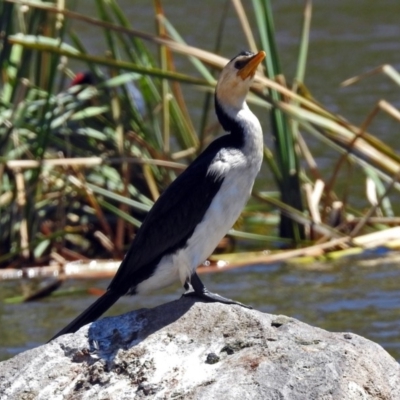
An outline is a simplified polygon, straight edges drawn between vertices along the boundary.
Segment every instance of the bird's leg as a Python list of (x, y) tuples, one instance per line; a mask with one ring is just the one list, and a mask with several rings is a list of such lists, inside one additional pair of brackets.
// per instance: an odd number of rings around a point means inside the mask
[(194, 290), (184, 293), (184, 296), (195, 296), (209, 302), (218, 302), (226, 304), (234, 304), (239, 305), (243, 307), (251, 309), (252, 307), (230, 299), (221, 296), (215, 293), (210, 292), (204, 285), (201, 281), (197, 274), (198, 273), (193, 273), (188, 281), (185, 283), (184, 288), (187, 290), (189, 290), (191, 286)]

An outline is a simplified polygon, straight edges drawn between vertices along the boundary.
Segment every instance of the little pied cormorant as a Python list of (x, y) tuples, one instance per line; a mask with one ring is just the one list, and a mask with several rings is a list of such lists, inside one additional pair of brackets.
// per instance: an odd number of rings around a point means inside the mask
[(259, 121), (249, 109), (245, 100), (258, 66), (265, 56), (265, 51), (256, 53), (242, 52), (230, 61), (224, 68), (217, 83), (215, 94), (215, 107), (217, 116), (224, 130), (230, 133), (214, 140), (164, 192), (154, 204), (136, 235), (116, 274), (105, 293), (87, 309), (68, 325), (55, 335), (52, 339), (64, 334), (75, 332), (84, 325), (96, 320), (123, 295), (139, 294), (164, 287), (180, 280), (186, 290), (194, 289), (186, 294), (197, 296), (208, 301), (220, 302), (228, 304), (242, 304), (210, 292), (204, 286), (196, 273), (196, 269), (210, 255), (238, 218), (249, 197), (256, 177), (260, 169), (263, 155), (263, 136)]

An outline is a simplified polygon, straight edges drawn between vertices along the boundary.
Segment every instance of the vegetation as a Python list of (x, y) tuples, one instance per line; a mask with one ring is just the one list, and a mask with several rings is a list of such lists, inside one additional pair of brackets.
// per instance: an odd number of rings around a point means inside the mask
[[(212, 89), (215, 82), (214, 71), (223, 67), (227, 60), (217, 55), (187, 45), (163, 13), (161, 0), (154, 0), (153, 5), (158, 24), (157, 33), (151, 34), (137, 31), (130, 26), (116, 0), (96, 0), (97, 16), (92, 18), (67, 9), (61, 1), (50, 2), (6, 0), (0, 3), (0, 202), (0, 267), (63, 264), (71, 260), (98, 258), (121, 258), (145, 215), (162, 191), (220, 130), (212, 112)], [(400, 120), (399, 112), (382, 100), (359, 128), (330, 112), (313, 98), (304, 85), (311, 14), (311, 1), (306, 1), (302, 33), (299, 39), (299, 52), (296, 78), (291, 86), (286, 85), (276, 44), (270, 0), (252, 0), (259, 32), (252, 32), (240, 0), (230, 2), (235, 9), (251, 50), (265, 49), (268, 54), (264, 71), (259, 74), (249, 101), (265, 107), (265, 121), (270, 117), (276, 149), (265, 148), (265, 159), (279, 190), (279, 194), (255, 190), (251, 201), (230, 236), (245, 239), (251, 248), (260, 251), (246, 256), (247, 262), (265, 262), (272, 259), (261, 251), (273, 245), (303, 247), (313, 244), (312, 251), (371, 245), (367, 233), (384, 231), (386, 240), (390, 239), (390, 228), (398, 224), (388, 194), (398, 188), (400, 156), (366, 130), (379, 109)], [(312, 135), (338, 153), (331, 176), (323, 177), (302, 135)], [(85, 47), (70, 23), (78, 19), (103, 33), (107, 49), (102, 56), (94, 56)], [(370, 208), (363, 213), (348, 197), (353, 169), (367, 178)], [(194, 127), (182, 93), (182, 85), (194, 85), (205, 98), (200, 127)], [(90, 85), (69, 85), (75, 74), (70, 68), (71, 59), (84, 62), (92, 80)], [(176, 52), (187, 56), (198, 77), (177, 71), (174, 60)], [(376, 70), (385, 73), (399, 86), (400, 75), (389, 65)], [(348, 187), (337, 191), (336, 183), (339, 174), (349, 174)], [(157, 45), (158, 52), (156, 56), (149, 50), (149, 43)], [(280, 211), (279, 224), (272, 213)], [(280, 232), (280, 237), (269, 235), (271, 231)], [(305, 254), (299, 249), (290, 254)], [(231, 260), (239, 260), (236, 252)]]

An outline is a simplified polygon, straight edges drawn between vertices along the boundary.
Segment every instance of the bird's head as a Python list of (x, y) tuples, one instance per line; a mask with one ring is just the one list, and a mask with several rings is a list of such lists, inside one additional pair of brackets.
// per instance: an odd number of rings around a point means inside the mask
[(86, 72), (78, 72), (72, 80), (70, 84), (70, 88), (71, 87), (78, 85), (94, 85), (95, 83), (95, 78), (93, 74), (89, 71), (84, 71)]
[(246, 51), (240, 53), (230, 61), (223, 69), (217, 83), (216, 92), (216, 96), (219, 102), (228, 108), (240, 109), (243, 105), (247, 94), (249, 90), (258, 66), (267, 54), (263, 51), (256, 53)]

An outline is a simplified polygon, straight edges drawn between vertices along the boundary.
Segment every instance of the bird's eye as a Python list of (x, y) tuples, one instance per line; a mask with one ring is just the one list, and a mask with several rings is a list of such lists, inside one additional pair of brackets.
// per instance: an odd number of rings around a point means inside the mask
[(241, 69), (248, 63), (249, 59), (247, 58), (245, 59), (241, 59), (235, 62), (234, 67), (239, 70)]

